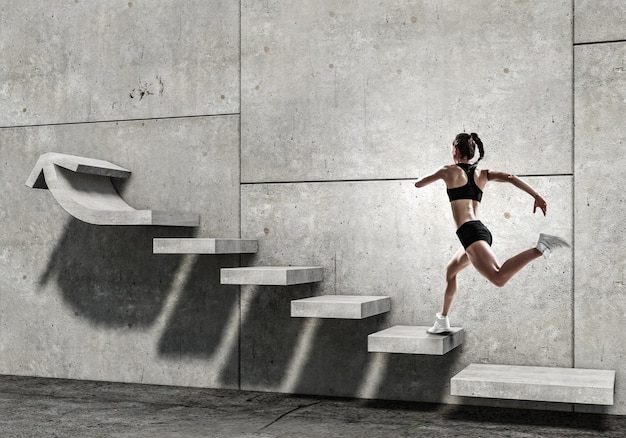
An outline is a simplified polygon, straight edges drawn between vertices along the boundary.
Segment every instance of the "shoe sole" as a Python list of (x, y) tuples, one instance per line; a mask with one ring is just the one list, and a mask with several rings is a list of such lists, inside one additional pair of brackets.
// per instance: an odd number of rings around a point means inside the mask
[(445, 330), (447, 329), (436, 331), (432, 331), (429, 329), (428, 328), (427, 333), (434, 334), (447, 334), (452, 333), (452, 330)]

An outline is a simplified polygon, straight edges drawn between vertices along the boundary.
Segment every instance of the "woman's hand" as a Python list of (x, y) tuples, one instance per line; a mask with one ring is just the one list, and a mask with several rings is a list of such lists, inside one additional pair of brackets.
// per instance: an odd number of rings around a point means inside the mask
[(535, 200), (534, 204), (533, 213), (535, 213), (537, 208), (540, 208), (545, 216), (546, 216), (547, 210), (547, 204), (545, 200), (541, 195), (538, 194), (534, 196)]

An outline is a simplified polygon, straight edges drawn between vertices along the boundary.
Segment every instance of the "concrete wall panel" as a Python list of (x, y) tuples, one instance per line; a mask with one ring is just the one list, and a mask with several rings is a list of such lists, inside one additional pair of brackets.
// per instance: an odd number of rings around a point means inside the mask
[(616, 369), (616, 405), (608, 411), (626, 415), (626, 387), (623, 382), (626, 371), (625, 361), (626, 351), (623, 344), (623, 328), (626, 323), (625, 281), (626, 269), (626, 252), (623, 239), (625, 232), (626, 202), (624, 169), (626, 165), (624, 118), (626, 111), (626, 74), (623, 68), (626, 62), (626, 43), (576, 47), (576, 82), (575, 213), (576, 244), (575, 257), (576, 270), (575, 321), (575, 338), (576, 366), (582, 368)]
[(335, 2), (273, 0), (266, 2), (242, 1), (242, 179), (246, 182), (302, 181), (415, 177), (441, 163), (449, 155), (449, 146), (455, 134), (468, 129), (483, 134), (491, 167), (514, 167), (521, 174), (571, 174), (571, 8), (571, 1), (527, 1), (504, 5), (496, 1), (440, 2), (431, 0)]
[[(231, 116), (0, 129), (3, 169), (0, 175), (3, 191), (0, 195), (2, 228), (0, 232), (1, 263), (0, 268), (0, 373), (180, 385), (238, 387), (239, 289), (219, 285), (219, 267), (238, 265), (238, 257), (202, 257), (152, 254), (152, 237), (207, 235), (239, 236), (239, 116)], [(24, 184), (39, 155), (49, 150), (109, 160), (133, 171), (131, 178), (118, 186), (125, 200), (137, 208), (196, 211), (201, 214), (202, 225), (199, 230), (158, 227), (121, 227), (88, 225), (70, 217), (56, 202), (47, 190), (30, 189)]]
[(30, 1), (4, 0), (0, 18), (0, 49), (3, 59), (0, 69), (0, 126), (10, 126), (36, 124), (233, 113), (239, 111), (239, 2), (212, 0), (197, 0), (174, 2), (165, 0), (143, 1)]
[[(243, 185), (242, 190), (242, 236), (259, 239), (259, 253), (247, 261), (254, 265), (274, 264), (321, 265), (326, 271), (321, 285), (287, 288), (244, 287), (242, 301), (242, 388), (279, 391), (433, 401), (454, 401), (448, 394), (449, 377), (471, 362), (569, 366), (572, 362), (571, 316), (572, 274), (571, 251), (563, 251), (548, 262), (540, 258), (502, 289), (494, 287), (472, 269), (463, 272), (459, 279), (461, 290), (452, 317), (453, 324), (466, 328), (466, 342), (460, 349), (442, 358), (415, 356), (368, 354), (366, 336), (390, 325), (430, 325), (441, 304), (444, 285), (444, 267), (459, 246), (443, 184), (416, 190), (411, 181)], [(534, 245), (539, 231), (547, 231), (572, 240), (571, 177), (528, 178), (550, 201), (550, 214), (545, 218), (532, 214), (532, 199), (511, 186), (492, 184), (484, 197), (484, 219), (495, 236), (494, 249), (501, 260)], [(289, 300), (317, 294), (389, 295), (393, 301), (391, 313), (362, 321), (340, 321), (291, 319), (289, 313)]]
[(607, 41), (623, 40), (626, 39), (626, 29), (624, 25), (624, 18), (626, 15), (626, 3), (622, 0), (613, 0), (600, 2), (592, 0), (574, 0), (574, 15), (575, 43), (589, 43)]

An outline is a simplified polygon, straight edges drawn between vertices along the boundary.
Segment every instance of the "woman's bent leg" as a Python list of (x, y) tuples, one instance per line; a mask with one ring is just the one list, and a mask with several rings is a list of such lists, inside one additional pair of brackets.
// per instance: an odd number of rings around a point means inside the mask
[(498, 287), (502, 287), (518, 272), (529, 263), (542, 255), (540, 251), (535, 248), (528, 249), (507, 260), (500, 266), (490, 246), (484, 241), (478, 241), (468, 247), (466, 251), (470, 261), (477, 271)]

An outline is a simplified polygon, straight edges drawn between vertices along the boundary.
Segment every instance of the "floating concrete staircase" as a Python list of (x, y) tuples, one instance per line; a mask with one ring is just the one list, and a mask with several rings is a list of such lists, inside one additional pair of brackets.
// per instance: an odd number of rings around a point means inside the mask
[(538, 401), (582, 404), (613, 405), (614, 401), (614, 393), (615, 371), (586, 369), (520, 366), (477, 364), (471, 364), (451, 379), (451, 394), (459, 396)]
[(155, 238), (153, 241), (153, 253), (158, 254), (237, 254), (256, 253), (258, 249), (258, 245), (257, 240), (248, 239), (226, 238)]
[[(121, 198), (113, 186), (111, 178), (128, 178), (131, 172), (110, 162), (64, 154), (48, 153), (40, 156), (26, 183), (28, 187), (49, 189), (56, 200), (69, 214), (87, 223), (102, 225), (157, 225), (194, 227), (199, 225), (199, 215), (191, 213), (176, 213), (134, 209)], [(585, 404), (614, 405), (615, 371), (610, 370), (471, 364), (451, 379), (451, 394), (457, 396)], [(431, 355), (444, 355), (464, 342), (464, 329), (456, 327), (448, 334), (429, 334), (426, 326), (405, 326), (399, 325), (368, 335), (368, 352)], [(390, 297), (382, 296), (326, 295), (291, 301), (291, 317), (361, 319), (388, 312), (390, 308)], [(323, 280), (323, 267), (264, 266), (258, 267), (223, 268), (220, 272), (222, 285), (268, 285), (285, 286), (318, 282)], [(152, 251), (156, 254), (236, 254), (257, 253), (258, 241), (250, 239), (226, 238), (154, 238)]]
[(390, 298), (386, 296), (365, 296), (343, 295), (325, 295), (291, 301), (291, 317), (325, 318), (350, 319), (364, 319), (376, 315), (388, 312), (391, 306)]
[(431, 334), (427, 332), (428, 326), (407, 326), (399, 325), (368, 335), (368, 352), (396, 353), (409, 354), (438, 355), (443, 355), (462, 344), (464, 337), (464, 330), (461, 328), (452, 328), (452, 332), (445, 334)]
[(236, 285), (280, 285), (284, 286), (320, 282), (323, 278), (323, 267), (270, 266), (262, 267), (221, 268), (221, 284)]

